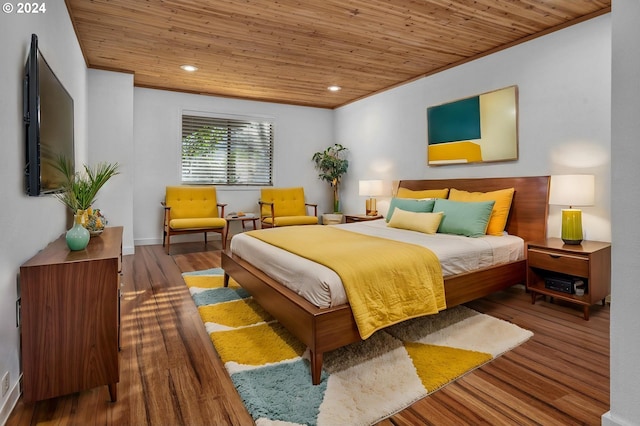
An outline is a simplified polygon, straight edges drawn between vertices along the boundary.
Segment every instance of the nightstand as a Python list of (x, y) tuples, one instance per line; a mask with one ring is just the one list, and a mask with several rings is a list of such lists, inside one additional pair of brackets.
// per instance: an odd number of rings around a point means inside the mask
[(381, 219), (383, 215), (370, 216), (363, 214), (356, 214), (354, 215), (345, 215), (345, 219), (346, 223), (352, 223), (368, 221), (372, 220)]
[[(527, 289), (531, 292), (532, 304), (535, 303), (537, 295), (544, 295), (583, 306), (584, 319), (588, 321), (590, 306), (600, 301), (605, 305), (605, 299), (610, 293), (611, 271), (611, 244), (606, 242), (588, 241), (583, 241), (581, 245), (566, 245), (560, 238), (550, 238), (543, 241), (527, 243)], [(575, 293), (574, 281), (582, 281), (584, 285), (583, 295)]]

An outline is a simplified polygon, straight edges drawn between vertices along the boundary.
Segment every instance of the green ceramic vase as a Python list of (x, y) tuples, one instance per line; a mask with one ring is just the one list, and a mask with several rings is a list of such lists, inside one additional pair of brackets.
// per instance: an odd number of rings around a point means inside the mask
[(74, 223), (73, 227), (68, 230), (66, 234), (66, 241), (68, 246), (70, 250), (75, 251), (81, 250), (85, 249), (88, 244), (90, 238), (90, 234), (88, 230), (82, 225), (82, 214), (76, 214), (74, 217)]

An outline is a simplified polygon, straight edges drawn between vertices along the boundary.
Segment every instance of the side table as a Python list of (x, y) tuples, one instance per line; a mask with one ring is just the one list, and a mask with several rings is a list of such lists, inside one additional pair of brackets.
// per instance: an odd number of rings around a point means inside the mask
[(247, 230), (246, 225), (251, 222), (254, 230), (258, 229), (257, 221), (260, 218), (252, 214), (251, 215), (241, 216), (226, 216), (225, 219), (229, 222), (241, 222), (243, 232)]

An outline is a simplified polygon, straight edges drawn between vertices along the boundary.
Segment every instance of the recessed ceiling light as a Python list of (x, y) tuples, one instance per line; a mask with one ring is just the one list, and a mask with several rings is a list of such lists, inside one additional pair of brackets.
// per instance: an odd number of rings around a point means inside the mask
[(333, 92), (340, 91), (341, 89), (341, 87), (336, 85), (332, 85), (327, 88), (328, 90)]
[(198, 68), (192, 65), (184, 64), (186, 65), (181, 65), (180, 68), (185, 71), (192, 72), (197, 71), (198, 69)]

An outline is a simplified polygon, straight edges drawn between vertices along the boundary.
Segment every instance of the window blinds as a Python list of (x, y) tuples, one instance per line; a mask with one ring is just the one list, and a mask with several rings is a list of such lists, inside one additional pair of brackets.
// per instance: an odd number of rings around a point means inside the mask
[(272, 186), (273, 140), (273, 123), (266, 121), (242, 120), (191, 115), (182, 115), (182, 150), (181, 159), (182, 183), (193, 184), (240, 185)]

